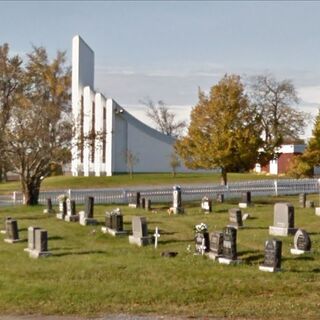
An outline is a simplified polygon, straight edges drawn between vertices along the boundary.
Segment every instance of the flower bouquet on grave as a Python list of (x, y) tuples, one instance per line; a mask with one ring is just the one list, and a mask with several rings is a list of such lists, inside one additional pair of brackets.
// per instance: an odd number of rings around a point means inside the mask
[(60, 202), (66, 201), (69, 197), (68, 196), (64, 194), (61, 194), (57, 196), (57, 200)]
[(116, 216), (121, 215), (121, 212), (120, 208), (115, 208), (117, 209), (112, 210), (110, 214), (110, 216)]
[(201, 223), (199, 224), (194, 226), (194, 229), (196, 233), (201, 233), (203, 234), (208, 232), (208, 227), (205, 223)]

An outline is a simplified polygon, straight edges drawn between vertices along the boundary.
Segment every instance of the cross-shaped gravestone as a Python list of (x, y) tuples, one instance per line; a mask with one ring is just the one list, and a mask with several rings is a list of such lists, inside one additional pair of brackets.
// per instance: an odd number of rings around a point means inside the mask
[(158, 239), (160, 236), (160, 234), (158, 230), (158, 226), (157, 228), (156, 226), (155, 231), (154, 235), (153, 235), (155, 239), (155, 242), (154, 245), (156, 249), (158, 244)]

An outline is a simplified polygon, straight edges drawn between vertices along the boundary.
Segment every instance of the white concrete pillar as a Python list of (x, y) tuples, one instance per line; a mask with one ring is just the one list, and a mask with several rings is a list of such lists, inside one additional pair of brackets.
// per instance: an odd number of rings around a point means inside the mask
[(96, 134), (95, 149), (94, 166), (95, 172), (95, 176), (100, 176), (103, 170), (103, 158), (102, 160), (103, 152), (103, 131), (104, 127), (103, 120), (104, 122), (103, 115), (103, 109), (105, 108), (106, 100), (102, 94), (98, 92), (95, 96), (95, 130)]
[(116, 104), (114, 100), (112, 99), (107, 99), (106, 108), (106, 120), (107, 124), (106, 133), (106, 175), (108, 176), (112, 176), (114, 164), (113, 161), (114, 161), (113, 156), (113, 148), (114, 150), (113, 142), (114, 128), (115, 116), (114, 109), (116, 108)]

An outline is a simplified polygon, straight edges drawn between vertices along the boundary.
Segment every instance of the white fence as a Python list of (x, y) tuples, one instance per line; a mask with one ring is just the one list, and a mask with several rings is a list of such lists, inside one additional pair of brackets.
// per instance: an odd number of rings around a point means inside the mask
[[(212, 198), (216, 198), (217, 194), (224, 194), (224, 198), (235, 198), (240, 197), (242, 192), (251, 191), (252, 196), (263, 195), (290, 195), (302, 193), (319, 193), (319, 179), (302, 179), (298, 180), (292, 179), (282, 179), (280, 180), (261, 180), (230, 183), (227, 187), (219, 184), (203, 185), (190, 185), (181, 187), (183, 201), (188, 201), (199, 200), (205, 196)], [(40, 193), (39, 200), (39, 204), (46, 204), (46, 199), (51, 198), (53, 204), (57, 204), (57, 196), (61, 194), (66, 194), (78, 204), (83, 204), (86, 196), (94, 196), (96, 204), (124, 204), (133, 201), (136, 192), (139, 191), (142, 197), (147, 198), (156, 203), (168, 203), (172, 201), (172, 187), (139, 187), (111, 189), (83, 189), (47, 191)], [(22, 203), (22, 196), (21, 192), (14, 192), (12, 198), (5, 201), (5, 205)]]

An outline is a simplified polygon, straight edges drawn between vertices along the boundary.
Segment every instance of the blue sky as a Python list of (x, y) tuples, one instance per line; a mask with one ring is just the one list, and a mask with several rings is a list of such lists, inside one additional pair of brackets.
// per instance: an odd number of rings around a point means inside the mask
[[(78, 34), (95, 50), (96, 72), (95, 87), (109, 97), (114, 98), (140, 119), (144, 119), (144, 110), (138, 101), (148, 96), (155, 100), (163, 99), (181, 118), (188, 118), (191, 107), (197, 102), (198, 87), (207, 90), (213, 85), (226, 73), (237, 73), (246, 78), (252, 75), (268, 72), (273, 74), (280, 80), (287, 78), (292, 79), (298, 91), (301, 100), (298, 108), (315, 114), (320, 103), (320, 2), (276, 2), (258, 1), (240, 2), (162, 1), (154, 2), (140, 1), (116, 2), (56, 1), (48, 2), (32, 1), (0, 2), (0, 43), (9, 42), (12, 52), (23, 54), (31, 50), (31, 45), (44, 45), (52, 56), (57, 49), (66, 50), (71, 58), (71, 40), (74, 35)], [(305, 135), (310, 135), (310, 125)]]

